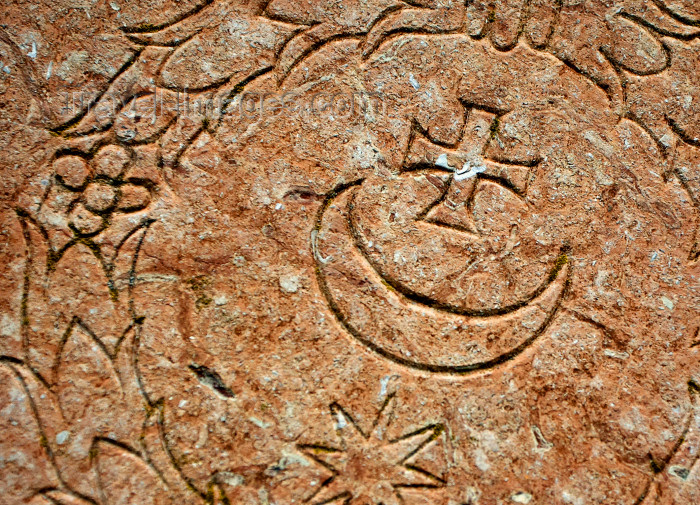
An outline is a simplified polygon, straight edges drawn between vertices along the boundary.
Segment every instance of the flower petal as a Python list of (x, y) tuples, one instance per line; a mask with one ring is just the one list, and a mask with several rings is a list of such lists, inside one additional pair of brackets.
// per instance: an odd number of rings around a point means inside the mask
[(500, 50), (508, 50), (515, 46), (517, 42), (520, 30), (521, 20), (524, 16), (525, 0), (509, 0), (506, 2), (499, 2), (498, 7), (495, 12), (491, 35), (493, 46)]

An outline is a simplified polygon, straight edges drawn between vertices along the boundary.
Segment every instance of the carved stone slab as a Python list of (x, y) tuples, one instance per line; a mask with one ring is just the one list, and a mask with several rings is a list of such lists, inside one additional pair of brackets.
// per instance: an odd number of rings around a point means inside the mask
[(700, 503), (700, 8), (695, 0), (265, 0), (21, 1), (0, 5), (0, 222), (0, 505), (58, 505), (690, 505)]

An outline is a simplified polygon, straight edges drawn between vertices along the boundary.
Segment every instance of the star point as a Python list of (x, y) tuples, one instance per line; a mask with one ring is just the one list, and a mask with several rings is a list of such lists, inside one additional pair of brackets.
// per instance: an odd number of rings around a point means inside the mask
[(406, 488), (417, 489), (430, 489), (444, 486), (446, 481), (412, 462), (414, 457), (440, 436), (444, 429), (440, 424), (432, 424), (394, 439), (389, 438), (388, 432), (393, 419), (395, 396), (390, 394), (380, 409), (371, 429), (364, 431), (344, 408), (336, 402), (329, 407), (339, 441), (339, 447), (319, 444), (299, 445), (299, 450), (329, 472), (329, 476), (305, 501), (312, 505), (340, 504), (347, 505), (401, 505), (403, 501), (401, 491)]

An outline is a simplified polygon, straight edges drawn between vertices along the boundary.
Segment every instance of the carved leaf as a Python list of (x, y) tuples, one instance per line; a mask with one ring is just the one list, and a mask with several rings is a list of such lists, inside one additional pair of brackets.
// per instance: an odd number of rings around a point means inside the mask
[[(113, 276), (114, 282), (120, 292), (124, 303), (129, 303), (129, 310), (132, 318), (136, 318), (140, 316), (137, 309), (133, 304), (133, 285), (136, 281), (137, 273), (137, 265), (142, 244), (151, 223), (147, 220), (142, 226), (131, 234), (126, 236), (115, 248), (114, 256), (110, 263), (113, 265)], [(115, 226), (120, 224), (129, 225), (128, 221), (124, 219), (117, 222)]]
[(13, 369), (18, 379), (22, 384), (30, 398), (34, 408), (32, 413), (35, 417), (40, 429), (43, 434), (44, 448), (56, 452), (57, 439), (61, 439), (63, 435), (60, 438), (58, 434), (66, 430), (66, 424), (56, 396), (51, 392), (43, 381), (25, 365), (17, 363), (10, 363), (6, 363)]
[(664, 6), (675, 19), (682, 20), (684, 23), (696, 25), (700, 25), (700, 4), (695, 0), (664, 0), (658, 3)]
[(164, 20), (173, 21), (187, 15), (187, 13), (197, 9), (212, 2), (209, 0), (154, 0), (146, 10), (140, 2), (126, 2), (119, 5), (120, 20), (125, 32), (131, 33), (143, 30), (151, 30)]
[(161, 30), (144, 30), (139, 33), (131, 33), (130, 38), (139, 44), (177, 47), (163, 66), (159, 85), (172, 89), (195, 91), (215, 87), (231, 79), (241, 80), (272, 64), (275, 56), (296, 28), (294, 26), (260, 17), (263, 6), (261, 2), (245, 2), (219, 1), (195, 10), (179, 22), (163, 26)]
[(144, 456), (150, 463), (167, 486), (175, 502), (179, 505), (195, 505), (201, 503), (201, 498), (187, 483), (172, 462), (171, 456), (167, 451), (162, 434), (163, 426), (163, 404), (159, 403), (155, 407), (150, 416), (145, 422), (141, 436), (141, 447)]
[(101, 254), (82, 244), (76, 244), (70, 248), (56, 264), (55, 269), (50, 275), (48, 290), (50, 294), (49, 307), (60, 327), (65, 328), (72, 318), (77, 317), (94, 332), (97, 339), (111, 352), (130, 322), (125, 296), (120, 296), (116, 287), (108, 276), (108, 264)]
[(44, 375), (50, 371), (54, 358), (60, 334), (53, 330), (50, 313), (46, 308), (49, 302), (46, 287), (46, 272), (49, 255), (49, 237), (44, 229), (26, 213), (20, 213), (19, 218), (25, 239), (26, 259), (24, 277), (24, 295), (25, 299), (23, 328), (25, 332), (25, 352), (29, 361), (34, 368)]
[(682, 18), (676, 15), (659, 0), (655, 2), (650, 2), (642, 0), (628, 0), (624, 5), (622, 14), (627, 17), (631, 17), (642, 24), (651, 27), (660, 34), (683, 38), (692, 38), (699, 32), (697, 24), (688, 19), (682, 20)]
[(137, 503), (144, 505), (167, 505), (175, 503), (170, 497), (166, 487), (154, 471), (134, 452), (125, 446), (119, 445), (108, 440), (100, 440), (95, 444), (96, 462), (96, 469), (101, 490), (107, 505), (127, 505)]
[(613, 11), (601, 2), (561, 2), (554, 0), (534, 0), (527, 2), (520, 0), (507, 0), (500, 2), (492, 0), (477, 0), (469, 3), (467, 11), (467, 31), (472, 37), (479, 38), (489, 35), (494, 46), (502, 50), (512, 49), (517, 41), (519, 24), (524, 21), (521, 31), (537, 49), (547, 49), (605, 90), (616, 108), (621, 109), (623, 94), (616, 71), (623, 70), (636, 75), (656, 74), (666, 69), (671, 62), (670, 51), (661, 43), (661, 36), (667, 36), (687, 39), (696, 37), (700, 27), (697, 3), (690, 0), (656, 0), (652, 2), (641, 0), (625, 0)]
[(166, 62), (162, 72), (162, 80), (165, 86), (172, 88), (197, 90), (220, 84), (230, 79), (240, 81), (265, 67), (273, 64), (275, 56), (294, 29), (286, 25), (255, 17), (232, 13), (224, 18), (222, 22), (208, 27), (178, 48)]
[[(34, 489), (59, 485), (55, 471), (46, 455), (42, 446), (45, 442), (45, 436), (35, 418), (32, 401), (23, 379), (8, 362), (0, 362), (0, 433), (0, 457), (2, 461), (2, 470), (0, 474), (0, 487), (3, 491), (2, 500), (9, 500), (5, 503), (19, 503)], [(16, 482), (13, 476), (24, 475), (23, 482)]]
[(148, 47), (134, 57), (129, 63), (107, 88), (94, 105), (80, 114), (71, 122), (54, 129), (66, 136), (71, 137), (99, 132), (106, 130), (112, 125), (117, 115), (129, 101), (133, 97), (145, 92), (153, 92), (153, 80), (164, 59), (173, 51), (169, 48), (155, 47)]
[[(28, 73), (31, 91), (42, 97), (42, 113), (46, 126), (53, 126), (70, 120), (99, 96), (100, 92), (133, 56), (135, 50), (126, 38), (120, 37), (118, 17), (108, 2), (98, 2), (90, 6), (90, 19), (86, 22), (86, 15), (82, 8), (75, 8), (78, 4), (61, 0), (53, 5), (58, 9), (64, 9), (59, 17), (40, 15), (25, 2), (3, 3), (3, 8), (0, 12), (0, 25), (10, 28), (5, 36), (12, 39), (23, 56), (31, 52), (32, 57), (22, 63)], [(26, 38), (27, 33), (37, 34)]]
[(611, 32), (610, 43), (602, 45), (613, 60), (622, 68), (638, 75), (647, 75), (662, 72), (670, 62), (670, 56), (665, 52), (664, 48), (658, 40), (652, 36), (650, 32), (644, 29), (640, 25), (616, 15), (608, 21)]
[[(66, 474), (71, 485), (84, 494), (94, 496), (96, 487), (90, 472), (90, 452), (94, 437), (107, 436), (127, 443), (137, 439), (144, 417), (145, 409), (133, 392), (128, 396), (124, 394), (120, 379), (105, 349), (87, 327), (76, 321), (70, 328), (56, 367), (56, 392), (68, 426), (61, 440), (61, 447), (57, 447), (57, 458), (59, 465), (70, 470)], [(130, 339), (123, 342), (127, 349), (130, 345)], [(125, 374), (124, 380), (130, 380)], [(128, 400), (137, 405), (130, 404)]]

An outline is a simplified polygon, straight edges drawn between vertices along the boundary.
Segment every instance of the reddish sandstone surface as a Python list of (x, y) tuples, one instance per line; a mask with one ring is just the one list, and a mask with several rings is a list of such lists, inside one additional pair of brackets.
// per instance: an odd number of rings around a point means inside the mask
[(89, 2), (16, 1), (0, 6), (0, 167), (2, 171), (0, 272), (0, 504), (46, 505), (204, 504), (489, 505), (691, 505), (700, 502), (700, 70), (700, 7), (692, 0), (595, 0), (353, 1), (165, 0)]

